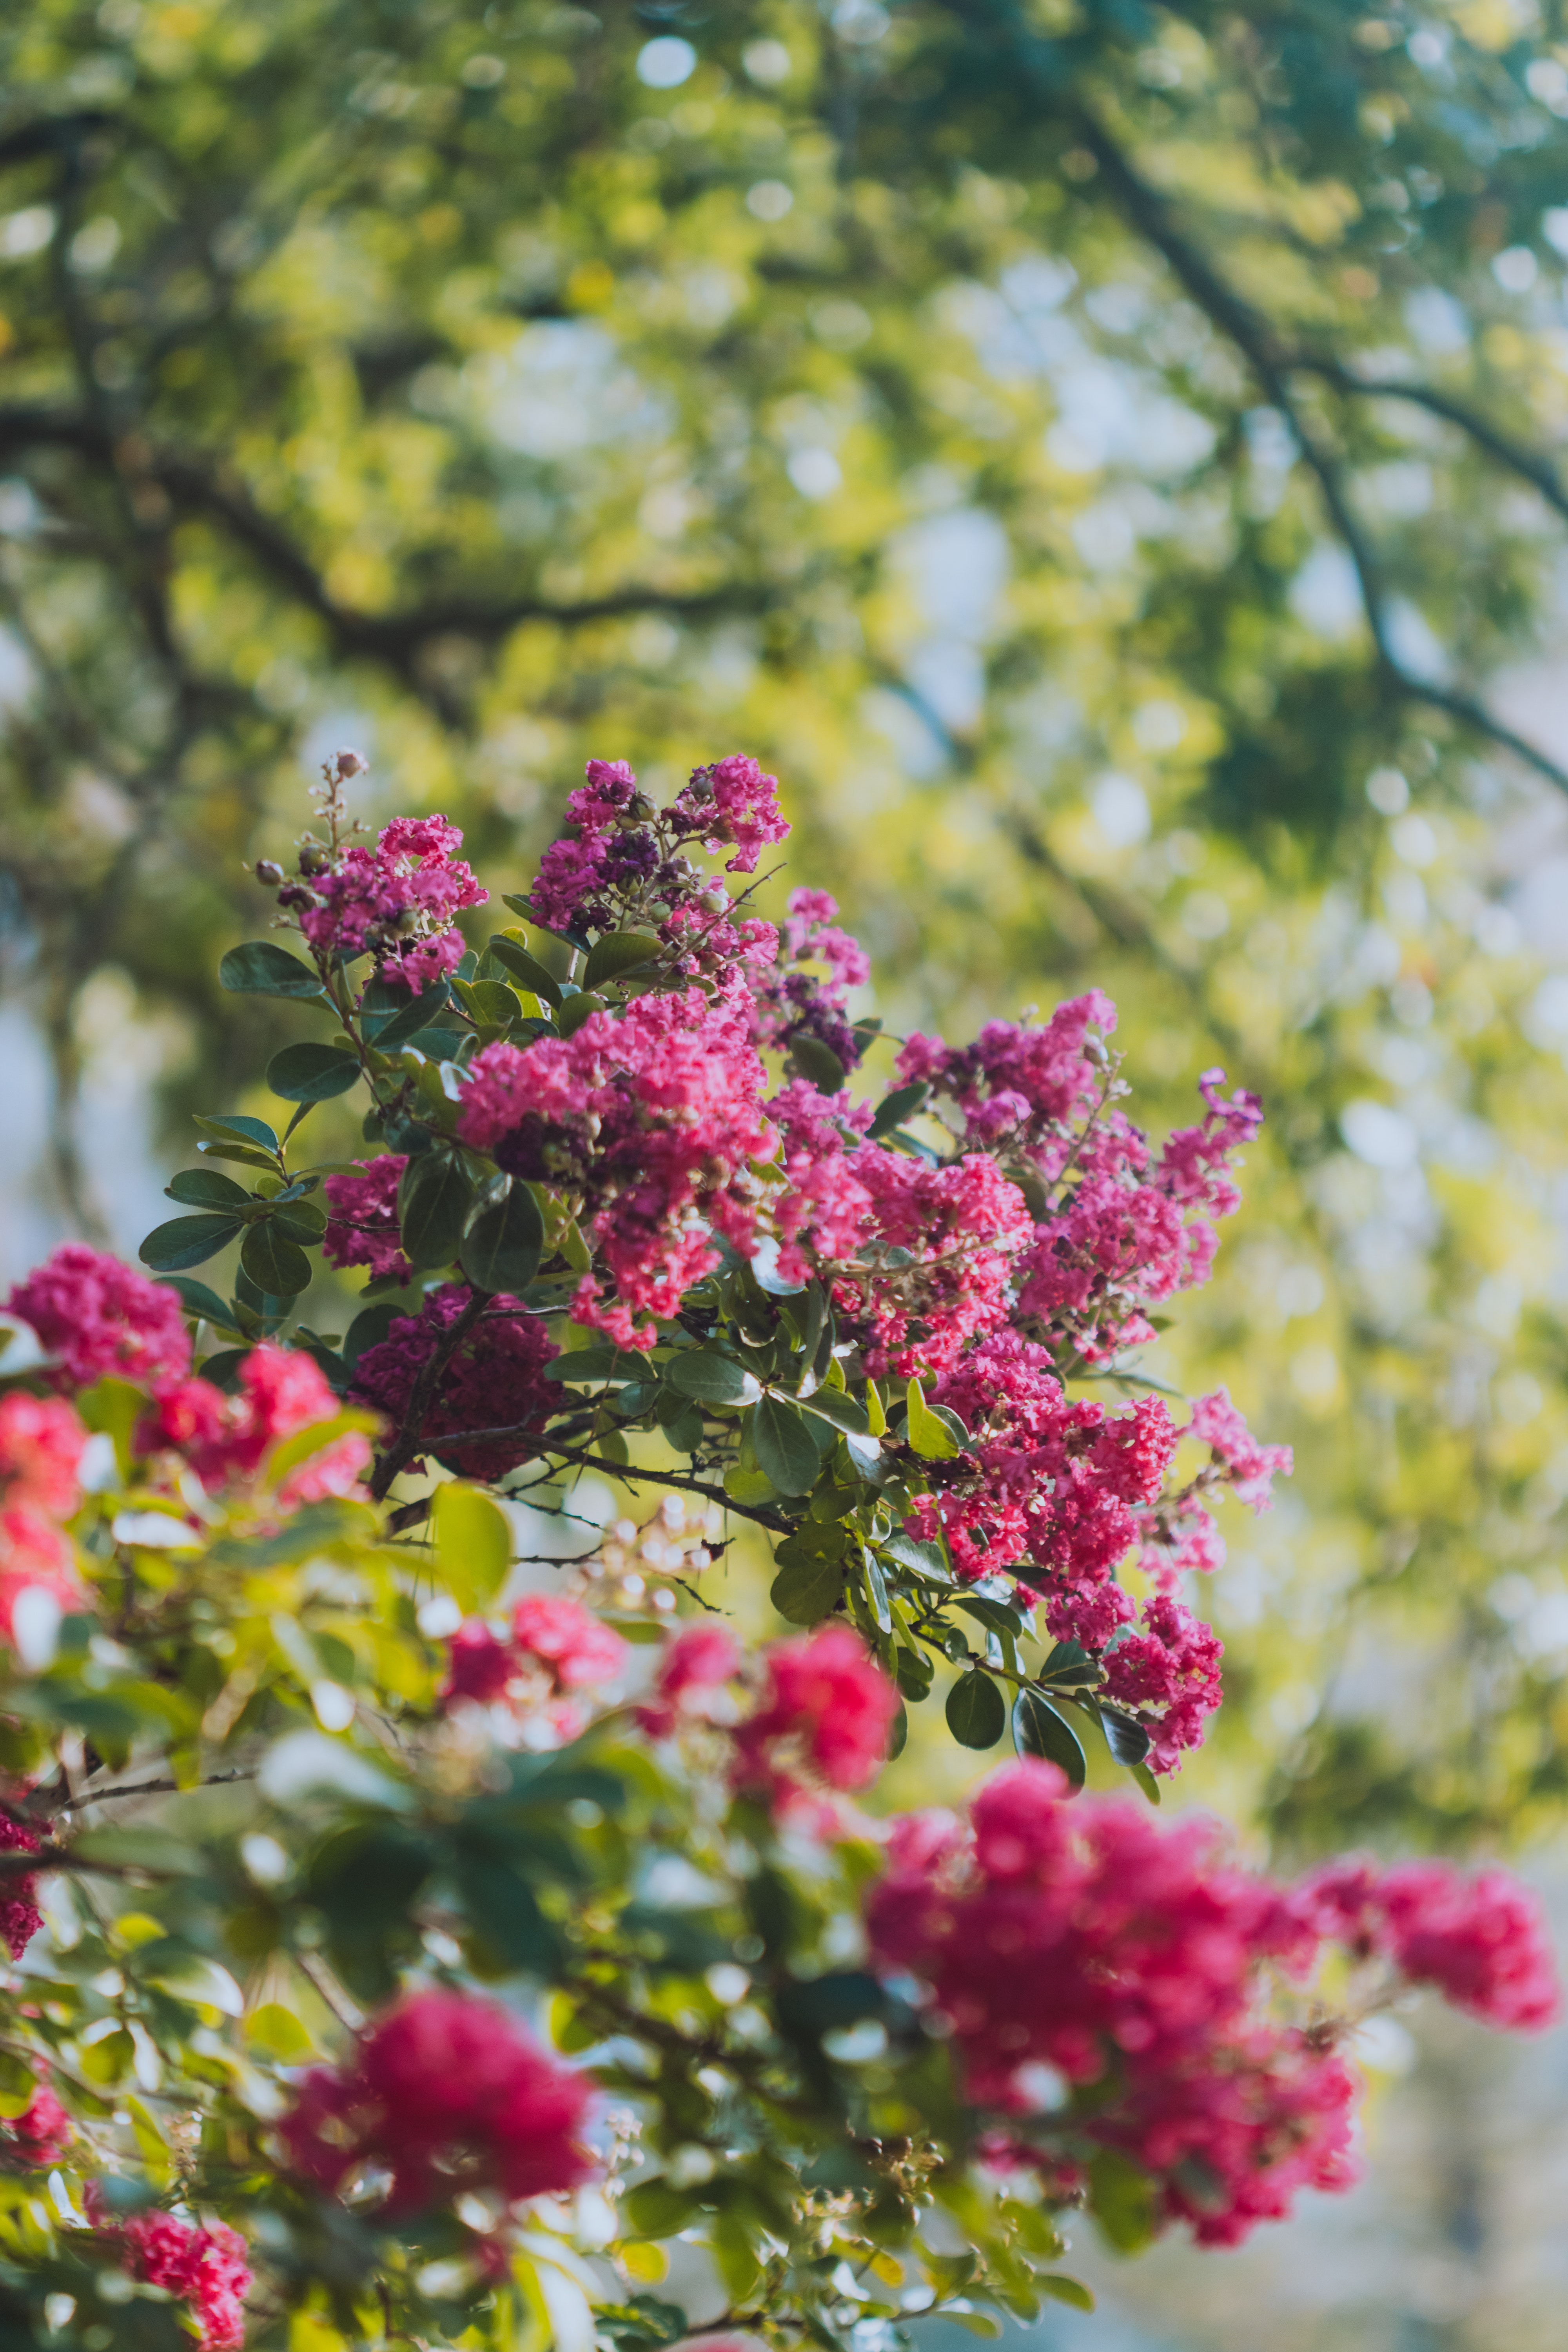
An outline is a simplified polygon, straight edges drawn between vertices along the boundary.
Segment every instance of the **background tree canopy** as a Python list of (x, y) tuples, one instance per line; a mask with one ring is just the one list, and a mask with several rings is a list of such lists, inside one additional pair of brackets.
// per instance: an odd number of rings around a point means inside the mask
[(7, 971), (47, 1036), (58, 1078), (49, 1186), (79, 1229), (103, 1230), (72, 1143), (79, 1066), (107, 971), (141, 1022), (179, 1017), (169, 1111), (235, 1105), (289, 1024), (216, 992), (217, 951), (266, 908), (242, 869), (300, 822), (300, 763), (347, 739), (374, 755), (366, 817), (433, 805), (458, 818), (491, 887), (516, 887), (586, 753), (629, 758), (659, 787), (731, 742), (780, 772), (805, 873), (837, 889), (909, 1024), (1104, 985), (1118, 996), (1139, 1089), (1186, 1118), (1197, 1071), (1220, 1059), (1272, 1112), (1219, 1281), (1164, 1347), (1190, 1383), (1226, 1377), (1258, 1427), (1299, 1446), (1294, 1497), (1256, 1531), (1240, 1522), (1214, 1603), (1238, 1691), (1267, 1668), (1267, 1706), (1234, 1708), (1194, 1783), (1264, 1805), (1279, 1844), (1528, 1835), (1560, 1818), (1568, 1718), (1568, 1592), (1557, 1566), (1568, 1457), (1560, 1196), (1568, 981), (1550, 974), (1562, 769), (1528, 663), (1557, 631), (1568, 493), (1552, 456), (1568, 408), (1568, 26), (1556, 0), (1143, 5), (1137, 0), (586, 7), (434, 0), (35, 2), (0, 26), (0, 596)]

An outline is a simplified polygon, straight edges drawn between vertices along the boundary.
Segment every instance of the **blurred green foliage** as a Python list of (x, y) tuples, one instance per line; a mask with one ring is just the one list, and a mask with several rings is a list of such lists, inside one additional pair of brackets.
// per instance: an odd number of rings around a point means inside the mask
[(292, 1023), (218, 997), (217, 953), (262, 918), (242, 866), (297, 828), (301, 761), (353, 740), (374, 758), (365, 816), (436, 805), (459, 819), (492, 888), (518, 887), (585, 754), (630, 758), (663, 789), (695, 760), (745, 747), (781, 773), (805, 875), (833, 886), (873, 950), (893, 1020), (964, 1025), (1095, 982), (1118, 995), (1137, 1091), (1176, 1120), (1210, 1061), (1265, 1093), (1273, 1117), (1215, 1284), (1156, 1351), (1188, 1387), (1226, 1377), (1258, 1427), (1300, 1449), (1291, 1501), (1235, 1543), (1214, 1601), (1243, 1699), (1194, 1781), (1234, 1802), (1258, 1791), (1283, 1843), (1527, 1834), (1560, 1815), (1564, 1785), (1568, 1329), (1559, 1229), (1563, 1026), (1513, 911), (1566, 779), (1499, 701), (1497, 674), (1552, 641), (1568, 499), (1550, 454), (1567, 417), (1568, 31), (1560, 0), (733, 0), (723, 8), (385, 0), (36, 0), (0, 25), (0, 578), (5, 651), (0, 819), (15, 982), (37, 1007), (60, 1075), (55, 1172), (79, 1224), (101, 1213), (76, 1164), (72, 1121), (84, 993), (107, 966), (184, 1029), (172, 1109), (231, 1108)]

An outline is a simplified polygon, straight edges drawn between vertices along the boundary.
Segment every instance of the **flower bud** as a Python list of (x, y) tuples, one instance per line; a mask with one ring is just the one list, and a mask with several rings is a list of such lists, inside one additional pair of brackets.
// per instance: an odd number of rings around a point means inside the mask
[(289, 911), (303, 911), (318, 908), (324, 903), (319, 895), (300, 883), (290, 883), (279, 890), (278, 902), (280, 908)]
[(362, 753), (353, 748), (344, 748), (335, 753), (330, 764), (335, 772), (335, 781), (344, 782), (366, 772), (369, 763)]
[(258, 882), (267, 887), (277, 887), (285, 881), (284, 869), (273, 860), (264, 858), (257, 861), (253, 870)]
[(318, 876), (329, 870), (331, 863), (331, 852), (321, 845), (311, 842), (304, 845), (300, 852), (299, 864), (300, 872), (309, 877)]

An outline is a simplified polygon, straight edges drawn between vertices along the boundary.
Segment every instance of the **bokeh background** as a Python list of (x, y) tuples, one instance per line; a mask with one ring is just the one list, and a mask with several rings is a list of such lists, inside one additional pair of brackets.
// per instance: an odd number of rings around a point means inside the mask
[[(201, 1110), (266, 1107), (258, 1073), (299, 1015), (216, 990), (217, 953), (266, 919), (247, 865), (300, 829), (311, 764), (343, 741), (372, 757), (359, 813), (445, 809), (493, 890), (521, 887), (586, 755), (631, 758), (656, 789), (730, 749), (754, 751), (784, 781), (798, 878), (832, 887), (873, 951), (889, 1025), (973, 1029), (1095, 983), (1117, 996), (1136, 1113), (1157, 1129), (1192, 1116), (1196, 1074), (1218, 1060), (1270, 1110), (1214, 1282), (1159, 1340), (1154, 1366), (1189, 1387), (1226, 1380), (1261, 1432), (1296, 1445), (1298, 1475), (1269, 1517), (1234, 1517), (1211, 1607), (1228, 1646), (1230, 1704), (1180, 1795), (1223, 1808), (1283, 1868), (1331, 1845), (1511, 1853), (1568, 1913), (1568, 11), (1552, 0), (16, 0), (0, 14), (0, 1271), (15, 1276), (68, 1232), (135, 1251)], [(1375, 2037), (1367, 2185), (1224, 2257), (1169, 2245), (1131, 2269), (1079, 2248), (1105, 2307), (1035, 2331), (1037, 2352), (1532, 2352), (1561, 2345), (1568, 2263), (1568, 2036), (1521, 2052), (1415, 2013)]]

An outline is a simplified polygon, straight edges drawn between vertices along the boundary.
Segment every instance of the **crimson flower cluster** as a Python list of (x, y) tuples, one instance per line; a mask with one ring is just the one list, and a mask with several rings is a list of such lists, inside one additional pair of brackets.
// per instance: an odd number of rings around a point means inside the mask
[(514, 1177), (558, 1185), (582, 1201), (585, 1229), (604, 1273), (584, 1276), (574, 1312), (627, 1347), (652, 1340), (647, 1317), (673, 1317), (689, 1287), (716, 1263), (712, 1234), (749, 1247), (754, 1223), (757, 1183), (747, 1164), (771, 1146), (760, 1100), (763, 1073), (742, 1011), (693, 989), (637, 998), (621, 1014), (595, 1013), (569, 1039), (543, 1038), (525, 1048), (497, 1041), (476, 1055), (464, 1092), (458, 1132)]
[[(446, 1360), (438, 1391), (421, 1418), (421, 1445), (439, 1462), (464, 1476), (498, 1479), (533, 1452), (529, 1433), (542, 1428), (559, 1400), (542, 1375), (559, 1349), (542, 1323), (509, 1293), (493, 1295)], [(379, 1412), (394, 1429), (403, 1426), (420, 1379), (433, 1355), (471, 1301), (468, 1286), (447, 1283), (427, 1293), (417, 1314), (393, 1318), (386, 1338), (365, 1350), (357, 1360), (350, 1395)], [(463, 1432), (482, 1430), (516, 1433), (466, 1445), (445, 1442)]]
[[(339, 1402), (315, 1361), (304, 1352), (263, 1343), (249, 1350), (240, 1366), (235, 1393), (227, 1394), (198, 1375), (158, 1382), (153, 1390), (154, 1411), (142, 1424), (137, 1438), (143, 1452), (170, 1447), (182, 1454), (209, 1491), (257, 1475), (272, 1446), (281, 1439), (333, 1416)], [(279, 1500), (287, 1507), (354, 1491), (371, 1459), (370, 1442), (363, 1433), (354, 1430), (319, 1450), (281, 1483)]]
[(1068, 1807), (1065, 1779), (1049, 1764), (1023, 1760), (994, 1775), (974, 1801), (966, 1827), (948, 1815), (913, 1815), (894, 1825), (887, 1871), (868, 1896), (868, 1927), (879, 1967), (913, 1983), (952, 2035), (971, 2097), (996, 2114), (995, 2161), (1037, 2164), (1055, 2179), (1096, 2146), (1131, 2157), (1157, 2184), (1163, 2219), (1185, 2221), (1202, 2243), (1235, 2244), (1260, 2220), (1282, 2217), (1300, 2187), (1337, 2188), (1348, 2181), (1351, 2111), (1359, 2087), (1333, 2032), (1279, 2022), (1268, 2008), (1270, 1969), (1304, 1977), (1327, 1939), (1375, 1945), (1405, 1979), (1433, 1982), (1493, 2022), (1539, 2028), (1555, 2013), (1556, 1995), (1539, 1906), (1514, 1881), (1467, 1880), (1445, 1865), (1408, 1865), (1380, 1876), (1371, 1864), (1329, 1873), (1292, 1891), (1224, 1864), (1212, 1826), (1192, 1822), (1163, 1831), (1129, 1801), (1087, 1797)]
[(89, 2185), (86, 2200), (89, 2218), (118, 2248), (132, 2275), (185, 2303), (194, 2319), (202, 2352), (237, 2352), (245, 2332), (244, 2299), (253, 2280), (242, 2235), (222, 2221), (195, 2224), (167, 2211), (153, 2210), (116, 2221), (105, 2210), (93, 2184)]
[(577, 1737), (587, 1718), (583, 1695), (615, 1680), (628, 1656), (625, 1641), (577, 1601), (563, 1594), (536, 1593), (523, 1596), (513, 1608), (508, 1631), (501, 1634), (483, 1619), (469, 1619), (454, 1633), (448, 1644), (448, 1669), (441, 1697), (447, 1707), (467, 1700), (482, 1706), (543, 1704), (553, 1736), (563, 1740)]
[(592, 2096), (586, 2080), (545, 2054), (500, 2005), (456, 1993), (430, 1990), (407, 1997), (365, 2032), (350, 2064), (309, 2071), (279, 2132), (295, 2171), (331, 2193), (341, 2193), (368, 2165), (387, 2175), (384, 2208), (388, 2217), (404, 2217), (448, 2201), (463, 2189), (496, 2189), (509, 2202), (567, 2189), (589, 2177), (594, 2162), (580, 2140)]
[[(466, 864), (452, 854), (462, 845), (461, 830), (437, 814), (424, 818), (398, 817), (381, 830), (374, 846), (334, 837), (326, 845), (308, 839), (300, 852), (300, 878), (279, 888), (279, 900), (323, 964), (333, 966), (371, 953), (379, 977), (398, 981), (416, 994), (453, 970), (464, 950), (454, 923), (458, 913), (489, 899)], [(365, 764), (357, 753), (342, 753), (328, 767), (329, 786), (340, 784)]]
[[(585, 784), (569, 795), (565, 813), (570, 833), (546, 851), (529, 901), (536, 920), (547, 929), (574, 938), (616, 929), (633, 913), (660, 917), (666, 940), (701, 955), (721, 943), (713, 937), (715, 918), (728, 919), (732, 905), (727, 889), (708, 878), (683, 852), (683, 845), (698, 842), (711, 856), (731, 848), (727, 871), (754, 873), (763, 845), (784, 839), (788, 829), (778, 809), (777, 782), (748, 756), (733, 755), (693, 772), (687, 785), (668, 810), (657, 811), (626, 762), (588, 761)], [(751, 921), (742, 928), (742, 944), (765, 945), (771, 962), (776, 936), (772, 926)]]
[(87, 1433), (72, 1407), (63, 1400), (14, 1391), (0, 1400), (0, 1633), (8, 1642), (16, 1640), (17, 1603), (27, 1591), (39, 1591), (62, 1611), (79, 1603), (80, 1589), (65, 1526), (81, 1500), (79, 1475)]

